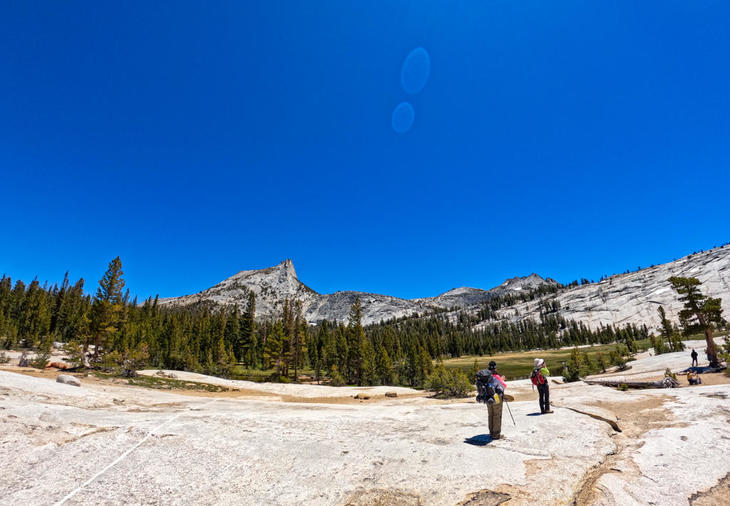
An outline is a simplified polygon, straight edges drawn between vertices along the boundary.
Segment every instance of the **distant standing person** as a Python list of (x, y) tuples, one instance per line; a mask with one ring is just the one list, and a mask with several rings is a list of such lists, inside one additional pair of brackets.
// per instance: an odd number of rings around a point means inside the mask
[(545, 364), (544, 360), (537, 357), (534, 361), (534, 368), (531, 377), (532, 383), (538, 388), (540, 409), (542, 414), (554, 413), (550, 408), (549, 393), (549, 385), (547, 379), (549, 377), (550, 373)]
[(691, 354), (692, 362), (692, 366), (698, 366), (698, 354), (695, 349), (692, 349)]

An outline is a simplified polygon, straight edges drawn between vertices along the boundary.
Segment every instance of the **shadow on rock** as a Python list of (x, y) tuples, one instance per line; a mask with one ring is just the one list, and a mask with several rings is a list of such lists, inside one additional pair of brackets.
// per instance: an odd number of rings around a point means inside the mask
[(483, 489), (468, 496), (464, 501), (460, 502), (457, 506), (497, 506), (503, 503), (510, 501), (511, 496), (507, 494), (495, 492), (487, 489)]
[(494, 440), (492, 438), (489, 434), (483, 434), (464, 439), (464, 443), (470, 444), (476, 446), (485, 446)]

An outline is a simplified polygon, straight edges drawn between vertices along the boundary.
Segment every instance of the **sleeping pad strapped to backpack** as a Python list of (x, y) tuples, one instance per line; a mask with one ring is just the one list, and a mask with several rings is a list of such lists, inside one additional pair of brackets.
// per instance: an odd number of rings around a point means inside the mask
[(476, 400), (481, 403), (490, 404), (495, 402), (494, 398), (495, 392), (496, 394), (493, 384), (493, 375), (487, 368), (476, 372), (476, 385), (478, 394)]

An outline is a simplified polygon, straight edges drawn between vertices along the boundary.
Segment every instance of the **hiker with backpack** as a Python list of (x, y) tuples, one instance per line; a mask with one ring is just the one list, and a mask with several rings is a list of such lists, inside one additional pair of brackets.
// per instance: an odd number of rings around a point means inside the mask
[(550, 374), (543, 359), (537, 358), (534, 361), (534, 368), (531, 374), (531, 380), (533, 385), (538, 387), (540, 409), (542, 414), (549, 414), (554, 412), (550, 409), (549, 392), (549, 385), (547, 379)]
[(506, 385), (505, 381), (497, 372), (497, 365), (495, 361), (490, 361), (488, 368), (477, 372), (476, 379), (476, 384), (478, 393), (476, 401), (487, 404), (488, 412), (488, 424), (491, 437), (493, 441), (501, 438), (501, 429), (502, 411), (504, 392)]

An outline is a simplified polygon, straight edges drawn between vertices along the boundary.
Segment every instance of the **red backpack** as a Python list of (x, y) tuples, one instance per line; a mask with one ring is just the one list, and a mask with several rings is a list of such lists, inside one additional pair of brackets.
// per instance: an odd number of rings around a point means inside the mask
[(541, 385), (546, 383), (545, 377), (544, 377), (539, 368), (534, 368), (531, 374), (531, 380), (533, 385)]

